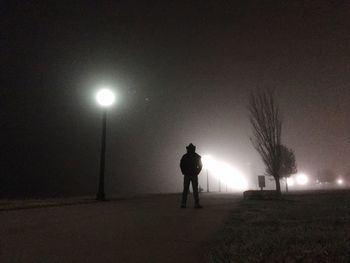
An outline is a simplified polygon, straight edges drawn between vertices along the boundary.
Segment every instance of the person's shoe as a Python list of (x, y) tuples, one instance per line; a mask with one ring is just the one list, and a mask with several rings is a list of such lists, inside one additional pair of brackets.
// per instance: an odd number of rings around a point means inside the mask
[(195, 205), (195, 208), (198, 209), (202, 209), (204, 207), (202, 206), (198, 204), (199, 205)]
[(180, 208), (186, 208), (186, 205), (182, 204)]

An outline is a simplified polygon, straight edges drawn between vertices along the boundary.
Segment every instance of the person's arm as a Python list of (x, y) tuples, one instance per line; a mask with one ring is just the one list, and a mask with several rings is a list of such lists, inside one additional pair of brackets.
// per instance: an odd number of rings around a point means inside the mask
[(184, 162), (183, 158), (184, 160), (183, 156), (180, 161), (180, 168), (183, 175), (184, 173)]
[(198, 170), (198, 174), (201, 172), (203, 165), (201, 160), (201, 156), (199, 156), (198, 159), (198, 166), (197, 164)]

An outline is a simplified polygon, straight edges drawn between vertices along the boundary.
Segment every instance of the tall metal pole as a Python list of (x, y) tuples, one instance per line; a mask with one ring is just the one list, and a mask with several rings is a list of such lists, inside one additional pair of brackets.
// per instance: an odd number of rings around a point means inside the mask
[(207, 172), (207, 191), (209, 194), (209, 180), (208, 169), (206, 170)]
[(106, 140), (106, 131), (107, 113), (107, 109), (104, 109), (103, 113), (102, 126), (101, 146), (100, 166), (99, 182), (98, 189), (97, 198), (95, 198), (99, 201), (103, 201), (105, 200), (104, 183), (105, 160)]

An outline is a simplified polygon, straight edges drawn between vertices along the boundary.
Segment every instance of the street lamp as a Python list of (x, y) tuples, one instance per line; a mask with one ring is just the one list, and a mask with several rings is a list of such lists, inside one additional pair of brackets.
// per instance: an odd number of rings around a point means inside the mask
[(207, 191), (209, 194), (209, 177), (208, 168), (206, 169), (207, 177)]
[(205, 169), (206, 169), (207, 185), (207, 191), (209, 194), (209, 168), (211, 168), (212, 167), (214, 162), (212, 157), (209, 155), (204, 155), (202, 159), (203, 164)]
[(305, 174), (298, 174), (296, 177), (296, 182), (300, 185), (306, 185), (309, 181), (308, 175), (307, 177)]
[(343, 184), (343, 180), (342, 179), (338, 179), (337, 182), (338, 185), (342, 185)]
[(106, 141), (106, 133), (107, 113), (107, 109), (114, 104), (115, 100), (115, 95), (112, 90), (111, 90), (107, 88), (101, 88), (96, 94), (96, 100), (99, 105), (103, 108), (102, 127), (101, 145), (100, 166), (99, 182), (97, 195), (96, 199), (99, 201), (105, 201), (104, 182), (105, 159)]

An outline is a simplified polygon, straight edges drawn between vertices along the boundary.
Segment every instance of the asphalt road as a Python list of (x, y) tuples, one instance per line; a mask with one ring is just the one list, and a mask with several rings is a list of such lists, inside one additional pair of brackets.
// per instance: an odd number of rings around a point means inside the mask
[(0, 211), (0, 262), (134, 262), (200, 262), (223, 225), (239, 200), (240, 196), (228, 194), (202, 194), (201, 199), (204, 209), (193, 209), (193, 200), (189, 199), (188, 208), (184, 209), (179, 208), (180, 195), (155, 195), (125, 200), (118, 200), (99, 203), (91, 203), (66, 206), (48, 207), (6, 211)]

